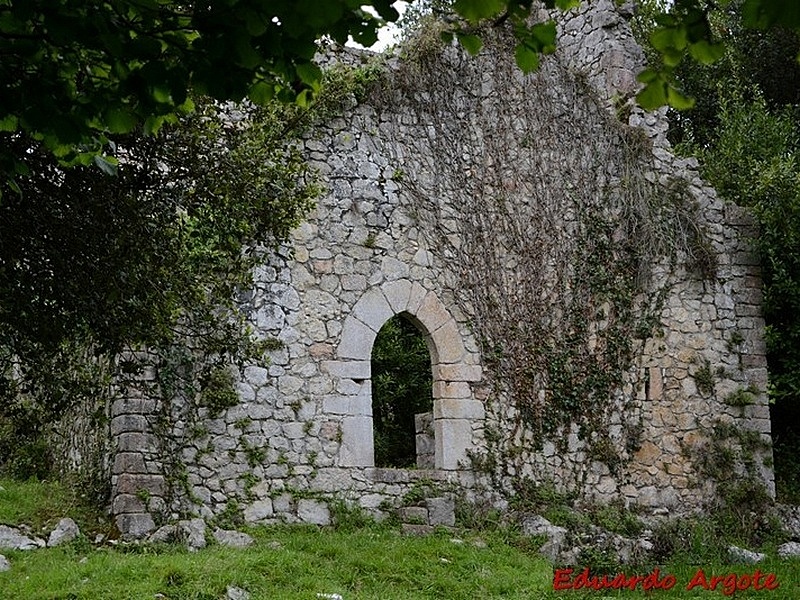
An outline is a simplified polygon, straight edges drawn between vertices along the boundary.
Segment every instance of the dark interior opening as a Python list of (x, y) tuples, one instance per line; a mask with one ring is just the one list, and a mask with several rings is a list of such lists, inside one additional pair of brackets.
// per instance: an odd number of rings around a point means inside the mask
[(414, 467), (418, 465), (417, 446), (417, 426), (420, 421), (417, 415), (431, 412), (433, 407), (431, 360), (424, 336), (414, 323), (402, 313), (390, 319), (381, 329), (377, 336), (372, 352), (372, 400), (375, 453), (375, 466), (380, 467)]

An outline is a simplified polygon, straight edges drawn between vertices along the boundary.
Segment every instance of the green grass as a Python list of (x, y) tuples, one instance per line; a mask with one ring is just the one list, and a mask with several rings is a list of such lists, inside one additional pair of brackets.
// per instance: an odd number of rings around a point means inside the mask
[[(63, 547), (26, 552), (3, 551), (13, 565), (9, 572), (0, 573), (0, 600), (221, 600), (231, 584), (251, 593), (251, 600), (314, 600), (318, 594), (341, 594), (344, 600), (487, 599), (531, 600), (559, 598), (724, 598), (720, 585), (716, 591), (697, 589), (689, 592), (684, 589), (700, 567), (709, 576), (752, 572), (754, 567), (724, 565), (714, 561), (691, 565), (690, 558), (660, 566), (662, 574), (673, 574), (678, 582), (671, 591), (553, 590), (554, 568), (539, 555), (537, 541), (519, 537), (515, 531), (497, 527), (483, 531), (439, 531), (428, 537), (407, 537), (391, 526), (373, 524), (359, 528), (318, 528), (291, 526), (253, 529), (256, 545), (240, 551), (214, 545), (192, 554), (180, 546), (92, 546), (85, 537)], [(51, 522), (75, 508), (83, 511), (70, 494), (56, 484), (16, 484), (4, 480), (0, 482), (0, 522)], [(800, 598), (800, 562), (772, 559), (758, 566), (762, 573), (774, 573), (781, 587), (775, 591), (737, 592), (734, 598), (767, 598), (777, 600)], [(650, 567), (624, 569), (626, 575), (648, 575)]]

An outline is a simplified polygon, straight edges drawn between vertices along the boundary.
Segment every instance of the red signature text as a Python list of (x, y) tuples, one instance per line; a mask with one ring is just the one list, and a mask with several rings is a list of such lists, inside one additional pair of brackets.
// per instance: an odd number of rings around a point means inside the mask
[(653, 590), (657, 589), (670, 590), (676, 583), (676, 578), (669, 574), (662, 576), (658, 568), (654, 569), (651, 573), (645, 576), (635, 575), (630, 576), (620, 573), (612, 576), (606, 575), (600, 576), (590, 574), (590, 569), (586, 568), (573, 578), (573, 569), (557, 569), (554, 574), (553, 590), (584, 589), (592, 589), (596, 590), (607, 589), (625, 589), (634, 590), (640, 588), (644, 590)]
[[(678, 582), (673, 574), (662, 574), (658, 568), (646, 575), (628, 575), (624, 573), (613, 575), (592, 575), (587, 567), (579, 572), (568, 568), (554, 570), (553, 590), (574, 590), (587, 589), (600, 590), (609, 589), (671, 590)], [(754, 590), (776, 590), (779, 584), (774, 573), (763, 573), (757, 569), (751, 573), (740, 574), (732, 573), (708, 576), (702, 569), (698, 569), (686, 586), (687, 592), (697, 588), (719, 592), (726, 596), (733, 596), (737, 591)]]
[(687, 591), (700, 587), (707, 590), (716, 590), (721, 587), (720, 591), (727, 596), (731, 596), (737, 591), (743, 591), (748, 589), (759, 590), (773, 590), (778, 588), (780, 584), (777, 582), (776, 577), (773, 573), (764, 574), (758, 569), (751, 574), (740, 574), (730, 573), (723, 576), (715, 576), (707, 577), (703, 570), (699, 569), (686, 587)]

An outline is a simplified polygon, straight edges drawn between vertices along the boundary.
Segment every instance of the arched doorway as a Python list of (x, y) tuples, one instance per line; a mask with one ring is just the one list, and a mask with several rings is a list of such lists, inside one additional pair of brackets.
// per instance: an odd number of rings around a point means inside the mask
[(373, 348), (378, 333), (389, 320), (401, 313), (421, 330), (429, 351), (432, 379), (434, 448), (433, 465), (436, 470), (456, 470), (464, 468), (469, 464), (468, 452), (482, 435), (482, 424), (485, 417), (483, 403), (474, 397), (470, 385), (483, 379), (479, 356), (465, 347), (458, 324), (434, 292), (428, 290), (418, 283), (405, 280), (394, 280), (366, 291), (344, 321), (334, 360), (323, 362), (322, 369), (334, 377), (336, 392), (323, 398), (323, 410), (332, 415), (340, 415), (340, 447), (338, 465), (345, 467), (375, 467), (371, 367)]
[(389, 319), (378, 332), (373, 348), (371, 360), (372, 382), (372, 406), (375, 467), (408, 468), (412, 467), (433, 468), (434, 459), (433, 405), (431, 359), (424, 335), (407, 313), (401, 313)]

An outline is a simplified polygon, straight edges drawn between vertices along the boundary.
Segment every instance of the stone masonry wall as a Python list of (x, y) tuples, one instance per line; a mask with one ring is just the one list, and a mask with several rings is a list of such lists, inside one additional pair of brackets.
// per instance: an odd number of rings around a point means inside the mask
[[(113, 511), (124, 534), (143, 536), (162, 520), (194, 514), (207, 518), (235, 514), (250, 523), (297, 522), (328, 524), (333, 501), (345, 501), (380, 515), (416, 489), (503, 504), (521, 480), (548, 481), (599, 500), (618, 500), (649, 507), (698, 508), (715, 495), (715, 483), (698, 463), (697, 456), (711, 451), (712, 432), (721, 425), (770, 441), (758, 265), (747, 244), (753, 225), (740, 208), (724, 204), (696, 174), (696, 164), (670, 154), (663, 114), (645, 113), (629, 104), (628, 123), (619, 123), (611, 112), (612, 98), (630, 97), (641, 60), (621, 11), (610, 1), (589, 2), (561, 22), (562, 47), (534, 75), (522, 76), (503, 42), (489, 43), (479, 57), (467, 57), (456, 47), (418, 47), (410, 56), (389, 62), (385, 84), (372, 99), (352, 106), (302, 141), (307, 156), (328, 189), (306, 222), (293, 232), (291, 243), (258, 269), (248, 303), (257, 332), (283, 342), (266, 363), (245, 366), (237, 385), (240, 404), (216, 414), (199, 407), (191, 427), (185, 420), (174, 423), (170, 458), (157, 438), (157, 401), (132, 391), (113, 406), (112, 432), (116, 445)], [(626, 372), (625, 383), (608, 405), (608, 434), (622, 461), (614, 470), (593, 454), (578, 425), (540, 446), (524, 444), (529, 432), (519, 428), (513, 395), (496, 376), (478, 334), (483, 316), (470, 297), (468, 259), (482, 228), (474, 227), (501, 191), (510, 201), (520, 237), (534, 242), (547, 221), (566, 234), (579, 225), (569, 191), (589, 181), (613, 196), (627, 182), (618, 128), (634, 132), (651, 153), (647, 177), (654, 182), (684, 181), (717, 266), (712, 277), (697, 277), (685, 256), (653, 263), (652, 295), (664, 290), (656, 325)], [(370, 359), (375, 337), (387, 320), (401, 312), (414, 322), (429, 342), (433, 380), (433, 464), (423, 469), (382, 469), (374, 467)], [(523, 255), (500, 242), (488, 249), (492, 260), (502, 259), (509, 294), (533, 275)], [(503, 469), (477, 465), (491, 450), (511, 455)], [(771, 488), (773, 476), (759, 461), (759, 477)], [(749, 393), (747, 406), (735, 406), (725, 401)]]

